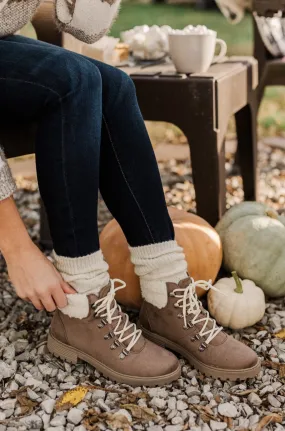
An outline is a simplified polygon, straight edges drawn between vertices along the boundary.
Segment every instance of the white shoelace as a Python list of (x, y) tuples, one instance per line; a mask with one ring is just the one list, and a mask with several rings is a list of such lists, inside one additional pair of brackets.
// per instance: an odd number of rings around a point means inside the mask
[[(105, 297), (96, 301), (93, 306), (94, 310), (96, 316), (100, 316), (101, 318), (105, 318), (108, 323), (111, 324), (117, 320), (116, 328), (112, 331), (117, 338), (120, 343), (122, 343), (130, 339), (128, 346), (124, 349), (129, 353), (139, 339), (142, 333), (142, 331), (138, 329), (135, 324), (129, 322), (129, 317), (127, 314), (121, 315), (121, 307), (117, 303), (115, 299), (115, 295), (117, 291), (122, 289), (126, 287), (126, 283), (119, 279), (110, 280), (111, 286), (109, 291)], [(125, 321), (123, 328), (119, 330), (123, 317)], [(130, 330), (134, 330), (129, 334), (124, 336), (126, 331)], [(117, 310), (119, 314), (115, 317), (114, 314)], [(115, 287), (116, 282), (121, 284), (117, 287)]]
[[(208, 344), (224, 329), (218, 326), (215, 320), (211, 318), (207, 310), (202, 310), (202, 304), (198, 299), (196, 293), (196, 287), (199, 287), (207, 291), (211, 289), (221, 292), (213, 286), (211, 280), (207, 281), (202, 280), (194, 281), (192, 277), (190, 284), (184, 289), (176, 289), (172, 291), (172, 296), (179, 298), (175, 305), (177, 307), (182, 308), (182, 316), (184, 320), (184, 325), (186, 329), (187, 325), (187, 318), (190, 314), (194, 314), (194, 318), (190, 322), (192, 325), (204, 322), (203, 326), (199, 332), (199, 335), (202, 337), (208, 336), (204, 343)], [(207, 330), (208, 322), (212, 322), (212, 328)], [(203, 317), (198, 318), (201, 313), (203, 314)], [(180, 291), (183, 294), (179, 294)]]

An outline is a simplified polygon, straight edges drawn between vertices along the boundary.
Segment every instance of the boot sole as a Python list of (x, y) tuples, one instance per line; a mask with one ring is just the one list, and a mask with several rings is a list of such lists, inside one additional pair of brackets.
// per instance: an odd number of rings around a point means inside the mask
[(257, 363), (253, 367), (241, 370), (230, 370), (219, 368), (214, 367), (206, 365), (197, 359), (192, 355), (185, 349), (179, 345), (163, 337), (151, 332), (147, 330), (138, 322), (137, 327), (142, 330), (144, 337), (148, 339), (156, 344), (173, 351), (177, 353), (186, 358), (190, 365), (194, 366), (198, 370), (207, 376), (213, 378), (217, 378), (223, 381), (230, 380), (230, 381), (245, 380), (249, 378), (253, 378), (257, 376), (260, 371), (261, 367), (261, 361), (258, 359)]
[(159, 386), (168, 384), (178, 379), (181, 375), (181, 368), (179, 362), (177, 369), (171, 373), (156, 377), (138, 377), (120, 373), (113, 370), (91, 356), (71, 346), (65, 344), (59, 341), (50, 334), (48, 336), (47, 347), (48, 351), (55, 356), (73, 364), (77, 364), (78, 360), (82, 360), (93, 366), (107, 378), (117, 382), (118, 383), (124, 383), (135, 387), (143, 385), (151, 387), (159, 385)]

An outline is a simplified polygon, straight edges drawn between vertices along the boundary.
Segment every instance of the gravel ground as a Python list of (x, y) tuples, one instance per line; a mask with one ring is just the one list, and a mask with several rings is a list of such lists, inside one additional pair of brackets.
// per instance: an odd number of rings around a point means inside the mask
[[(253, 327), (234, 333), (234, 337), (247, 344), (256, 351), (263, 361), (262, 370), (257, 378), (240, 384), (231, 383), (204, 377), (181, 359), (183, 374), (180, 380), (171, 385), (159, 388), (132, 388), (125, 385), (116, 385), (104, 378), (90, 366), (83, 364), (73, 366), (50, 357), (45, 350), (47, 332), (50, 322), (50, 316), (44, 312), (38, 312), (29, 304), (17, 299), (8, 280), (4, 260), (0, 257), (0, 424), (0, 431), (35, 430), (61, 431), (68, 430), (77, 431), (115, 429), (129, 430), (170, 431), (190, 430), (197, 431), (235, 430), (285, 430), (285, 341), (274, 336), (285, 326), (285, 299), (268, 301), (265, 315), (261, 322)], [(271, 148), (263, 145), (260, 149), (260, 198), (282, 212), (285, 196), (285, 155), (283, 150)], [(194, 191), (191, 182), (191, 168), (189, 163), (170, 161), (160, 165), (167, 203), (188, 210), (195, 210)], [(39, 217), (38, 193), (34, 182), (19, 178), (19, 183), (24, 189), (18, 191), (16, 198), (22, 215), (33, 239), (38, 240)], [(227, 177), (227, 201), (228, 207), (242, 200), (241, 179), (237, 175)], [(82, 385), (86, 387), (83, 391), (85, 398), (74, 407), (68, 403), (58, 408), (56, 401), (69, 390)], [(99, 207), (99, 229), (103, 227), (111, 217), (101, 201)], [(232, 154), (227, 155), (227, 171), (234, 174)]]

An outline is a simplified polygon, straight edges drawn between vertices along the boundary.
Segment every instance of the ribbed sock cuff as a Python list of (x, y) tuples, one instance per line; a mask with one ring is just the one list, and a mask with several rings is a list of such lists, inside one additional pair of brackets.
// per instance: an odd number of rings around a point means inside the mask
[(101, 249), (91, 254), (82, 257), (72, 258), (57, 255), (55, 251), (53, 251), (52, 256), (54, 260), (54, 264), (56, 268), (60, 273), (65, 281), (71, 285), (77, 292), (86, 295), (91, 293), (98, 294), (102, 288), (109, 283), (108, 263), (104, 259)]
[(140, 278), (140, 282), (142, 295), (147, 302), (151, 303), (159, 308), (165, 307), (167, 303), (167, 290), (166, 283), (169, 282), (177, 283), (188, 276), (187, 271), (187, 264), (183, 250), (177, 243), (175, 240), (138, 247), (129, 247), (131, 256), (131, 260), (135, 267), (135, 272)]

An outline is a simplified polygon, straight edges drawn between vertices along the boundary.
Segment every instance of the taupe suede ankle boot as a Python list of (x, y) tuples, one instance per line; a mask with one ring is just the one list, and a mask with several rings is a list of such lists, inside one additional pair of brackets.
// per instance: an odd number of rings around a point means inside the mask
[(139, 325), (145, 337), (158, 344), (182, 355), (197, 369), (206, 375), (225, 380), (242, 380), (256, 376), (260, 370), (260, 361), (254, 351), (242, 343), (223, 332), (214, 319), (210, 318), (209, 313), (202, 306), (195, 293), (195, 284), (192, 279), (188, 278), (181, 281), (178, 285), (174, 283), (167, 283), (168, 301), (166, 307), (160, 309), (144, 301), (140, 314)]
[(114, 299), (116, 290), (120, 288), (115, 288), (113, 279), (110, 284), (101, 290), (100, 297), (89, 295), (89, 313), (87, 317), (82, 319), (71, 317), (57, 310), (53, 318), (47, 344), (48, 350), (56, 356), (68, 361), (75, 363), (80, 359), (85, 361), (92, 365), (105, 376), (115, 381), (137, 386), (144, 385), (151, 386), (167, 384), (180, 377), (181, 372), (179, 363), (176, 356), (144, 338), (135, 324), (129, 322), (129, 318), (121, 309)]

